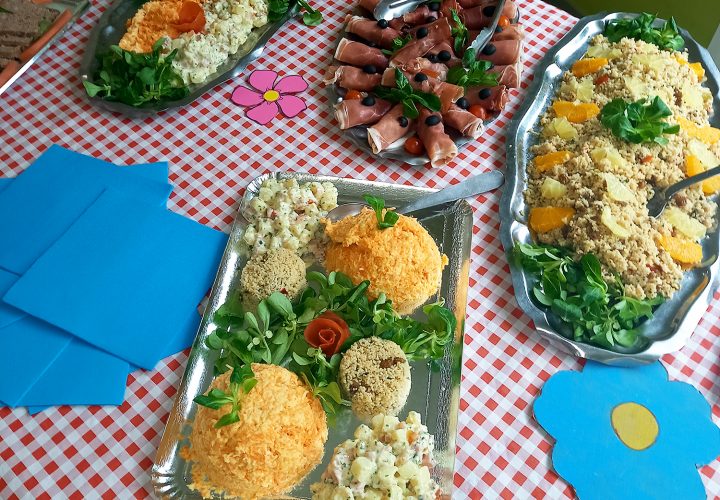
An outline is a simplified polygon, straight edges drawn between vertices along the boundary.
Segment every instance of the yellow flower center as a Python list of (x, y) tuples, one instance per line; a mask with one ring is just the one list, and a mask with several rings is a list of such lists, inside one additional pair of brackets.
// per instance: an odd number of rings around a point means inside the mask
[(263, 98), (267, 101), (269, 102), (273, 102), (279, 99), (280, 95), (277, 91), (273, 90), (268, 90), (263, 94)]
[(616, 434), (622, 443), (634, 450), (640, 451), (648, 448), (655, 443), (659, 432), (659, 427), (655, 417), (648, 408), (639, 404), (632, 402), (627, 402), (617, 406), (612, 410), (611, 417), (612, 426)]

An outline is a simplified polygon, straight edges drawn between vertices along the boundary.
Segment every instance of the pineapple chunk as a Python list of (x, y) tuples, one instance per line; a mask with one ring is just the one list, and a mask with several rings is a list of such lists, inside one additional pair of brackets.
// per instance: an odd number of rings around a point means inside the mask
[(699, 240), (705, 237), (706, 233), (706, 227), (701, 223), (687, 214), (677, 207), (668, 207), (664, 212), (663, 217), (676, 229), (684, 235), (694, 240)]
[(544, 198), (551, 199), (556, 199), (561, 198), (566, 195), (567, 190), (566, 186), (560, 182), (556, 180), (546, 176), (541, 186), (541, 193)]
[(697, 157), (706, 169), (712, 168), (720, 164), (720, 160), (702, 141), (695, 139), (691, 139), (688, 144), (688, 149), (693, 156)]
[(577, 139), (578, 133), (574, 126), (564, 117), (557, 117), (552, 120), (544, 130), (544, 134), (547, 136), (557, 135), (563, 139), (568, 140), (572, 140)]
[(603, 159), (607, 159), (612, 167), (617, 170), (625, 170), (627, 166), (627, 162), (614, 147), (603, 147), (601, 148), (597, 148), (591, 151), (590, 155), (593, 161), (597, 164)]
[(632, 96), (635, 100), (649, 96), (650, 92), (648, 85), (638, 78), (624, 76), (623, 79), (627, 88), (630, 92)]
[(681, 87), (682, 99), (683, 104), (689, 107), (698, 109), (699, 108), (703, 108), (704, 104), (702, 92), (700, 90), (697, 86), (691, 83), (686, 81)]
[(598, 45), (588, 47), (587, 56), (591, 58), (601, 58), (614, 59), (619, 57), (623, 54), (620, 49), (601, 46)]
[(612, 200), (624, 202), (630, 202), (635, 199), (635, 195), (629, 188), (612, 173), (604, 173), (603, 176), (606, 182), (608, 193)]
[(568, 82), (563, 82), (560, 89), (560, 94), (565, 96), (573, 100), (577, 99), (582, 102), (591, 102), (594, 95), (594, 84), (592, 78), (588, 77), (582, 77), (584, 78), (571, 80)]
[(632, 63), (636, 64), (640, 64), (647, 68), (647, 69), (654, 70), (660, 73), (664, 71), (667, 64), (665, 60), (662, 56), (653, 54), (636, 54), (631, 57)]
[(601, 222), (615, 235), (621, 238), (628, 238), (632, 233), (626, 228), (620, 225), (612, 214), (611, 210), (609, 206), (604, 206), (601, 216)]

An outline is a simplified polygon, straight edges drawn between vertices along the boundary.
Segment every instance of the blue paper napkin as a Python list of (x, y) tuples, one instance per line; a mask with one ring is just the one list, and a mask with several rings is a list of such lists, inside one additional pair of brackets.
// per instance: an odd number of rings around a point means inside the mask
[(153, 168), (141, 167), (123, 168), (56, 146), (52, 146), (0, 193), (0, 214), (13, 214), (13, 217), (0, 217), (0, 267), (19, 274), (24, 273), (37, 258), (98, 198), (105, 188), (112, 187), (142, 199), (164, 205), (172, 187), (165, 182), (157, 181), (158, 175), (167, 170), (167, 164)]
[(144, 368), (151, 368), (166, 354), (166, 348), (177, 334), (185, 329), (198, 304), (211, 284), (227, 238), (224, 234), (152, 204), (108, 188), (61, 238), (44, 253), (4, 296), (5, 301), (125, 360)]
[(13, 180), (13, 178), (9, 178), (3, 177), (5, 178), (0, 178), (0, 192), (2, 192), (5, 188), (9, 186), (11, 181)]

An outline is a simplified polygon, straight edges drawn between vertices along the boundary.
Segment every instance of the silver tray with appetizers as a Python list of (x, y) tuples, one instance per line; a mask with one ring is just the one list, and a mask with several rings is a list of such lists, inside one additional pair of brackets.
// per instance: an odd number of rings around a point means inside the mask
[[(209, 42), (196, 38), (204, 36), (202, 25), (207, 31), (206, 16), (202, 15), (201, 25), (191, 26), (202, 13), (190, 12), (188, 19), (181, 19), (183, 34), (193, 33), (192, 29), (200, 30), (177, 48), (170, 42), (171, 47), (177, 51), (172, 64), (145, 62), (141, 58), (155, 59), (165, 57), (170, 49), (163, 48), (159, 54), (145, 41), (150, 38), (155, 39), (163, 33), (168, 41), (167, 26), (156, 34), (144, 32), (143, 19), (138, 17), (138, 12), (149, 5), (163, 5), (142, 0), (115, 0), (103, 14), (90, 36), (80, 66), (80, 77), (88, 92), (90, 102), (103, 109), (136, 118), (150, 116), (163, 111), (183, 107), (196, 100), (216, 86), (241, 74), (248, 64), (260, 57), (269, 41), (298, 11), (298, 3), (291, 1), (285, 13), (276, 20), (269, 20), (264, 24), (242, 32), (242, 37), (233, 31), (233, 23), (240, 23), (240, 15), (231, 9), (244, 8), (249, 9), (253, 2), (246, 2), (245, 7), (237, 7), (221, 0), (208, 3), (182, 2), (167, 5), (198, 5), (197, 9), (217, 9), (207, 16), (207, 23), (214, 22), (218, 26), (210, 26), (214, 32), (221, 32), (212, 40), (233, 40), (239, 37), (241, 41), (236, 51), (217, 61), (217, 55), (208, 52), (216, 49)], [(134, 59), (133, 65), (149, 64), (147, 69), (156, 81), (147, 94), (164, 90), (157, 99), (149, 98), (144, 102), (136, 96), (124, 99), (113, 82), (112, 97), (95, 93), (100, 87), (111, 82), (112, 74), (106, 80), (102, 78), (121, 62), (105, 65), (101, 62), (114, 54), (119, 58)], [(158, 13), (149, 9), (145, 15), (146, 20), (151, 14), (163, 18), (154, 23), (164, 23), (178, 15), (174, 13)], [(176, 71), (177, 75), (160, 77), (160, 73), (167, 75), (170, 69), (178, 70), (174, 63), (183, 58), (186, 75), (181, 77), (182, 71)], [(121, 53), (117, 46), (123, 47), (123, 40), (126, 35), (132, 36), (127, 46), (136, 46)], [(203, 72), (201, 77), (192, 76), (193, 67), (202, 68)], [(138, 19), (137, 33), (128, 31)], [(204, 68), (210, 61), (215, 61), (210, 71)], [(254, 11), (242, 15), (255, 17), (259, 14)], [(229, 42), (215, 43), (218, 48)], [(133, 88), (137, 81), (125, 86)], [(186, 40), (181, 35), (177, 40)], [(181, 10), (180, 16), (187, 15)]]
[[(720, 238), (717, 221), (712, 222), (713, 215), (717, 217), (716, 211), (711, 211), (704, 227), (693, 220), (694, 227), (701, 226), (697, 241), (691, 241), (682, 233), (688, 229), (671, 218), (679, 215), (684, 222), (689, 220), (687, 212), (683, 215), (674, 201), (660, 217), (660, 222), (650, 221), (651, 228), (658, 228), (662, 242), (681, 242), (683, 248), (691, 248), (697, 257), (693, 263), (682, 266), (682, 274), (676, 273), (677, 290), (660, 304), (645, 301), (638, 302), (642, 308), (647, 305), (654, 308), (653, 315), (645, 316), (633, 330), (631, 340), (625, 345), (618, 341), (611, 345), (604, 345), (588, 341), (587, 337), (578, 339), (574, 334), (577, 321), (572, 328), (569, 322), (564, 321), (557, 312), (551, 312), (550, 302), (538, 286), (538, 275), (528, 271), (516, 254), (518, 244), (537, 244), (539, 234), (530, 228), (533, 208), (528, 204), (528, 192), (531, 200), (538, 200), (531, 190), (536, 189), (541, 180), (531, 181), (543, 172), (547, 172), (554, 180), (548, 181), (549, 187), (560, 186), (560, 192), (565, 192), (563, 187), (555, 183), (556, 179), (567, 180), (566, 175), (572, 175), (574, 152), (564, 151), (559, 148), (537, 149), (538, 145), (548, 140), (545, 129), (550, 123), (554, 128), (564, 109), (592, 109), (593, 98), (585, 99), (586, 103), (579, 102), (557, 105), (558, 101), (567, 89), (564, 85), (572, 85), (586, 77), (573, 78), (576, 72), (582, 75), (581, 66), (574, 66), (580, 60), (610, 54), (609, 64), (635, 42), (622, 38), (619, 43), (606, 45), (593, 40), (597, 35), (608, 34), (605, 27), (611, 25), (626, 29), (631, 21), (639, 23), (642, 19), (646, 24), (642, 30), (655, 29), (658, 34), (665, 28), (672, 28), (668, 36), (671, 41), (674, 34), (677, 44), (684, 43), (685, 53), (644, 48), (650, 55), (630, 56), (631, 62), (653, 65), (662, 58), (671, 57), (676, 60), (679, 68), (693, 67), (698, 77), (686, 88), (695, 87), (684, 93), (701, 91), (713, 99), (712, 108), (709, 113), (709, 123), (692, 125), (687, 120), (665, 134), (678, 134), (681, 129), (686, 130), (688, 139), (667, 135), (673, 141), (685, 140), (685, 165), (677, 165), (681, 170), (679, 176), (686, 175), (688, 157), (701, 149), (703, 159), (707, 157), (707, 151), (714, 146), (700, 144), (698, 130), (713, 131), (710, 126), (720, 127), (720, 74), (708, 51), (692, 38), (686, 30), (678, 29), (662, 20), (628, 13), (611, 13), (592, 16), (581, 19), (571, 31), (547, 53), (535, 72), (538, 76), (529, 90), (523, 105), (509, 126), (507, 145), (507, 167), (508, 184), (504, 190), (501, 202), (501, 237), (503, 245), (510, 258), (510, 266), (515, 294), (520, 306), (532, 319), (538, 332), (553, 345), (571, 354), (609, 364), (624, 365), (635, 365), (649, 363), (668, 353), (681, 349), (689, 339), (718, 288), (718, 253)], [(628, 188), (619, 185), (615, 180), (622, 179), (620, 183), (631, 182), (632, 173), (624, 176), (607, 167), (634, 163), (616, 155), (606, 158), (609, 162), (602, 163), (605, 153), (591, 150), (592, 164), (604, 166), (605, 170), (616, 173), (601, 173), (607, 184), (607, 194), (600, 202), (616, 207), (632, 205), (634, 197), (646, 192), (647, 199), (652, 196), (651, 190), (661, 189), (668, 184), (653, 186), (651, 181), (646, 184), (635, 185), (635, 193), (629, 193)], [(596, 233), (611, 238), (619, 235), (629, 241), (636, 237), (627, 229), (636, 222), (618, 221), (617, 212), (603, 208), (603, 215), (595, 217)], [(655, 158), (648, 151), (661, 151), (662, 146), (633, 146), (633, 151), (646, 151), (645, 155), (633, 167), (637, 169), (645, 162), (654, 166)], [(602, 70), (589, 76), (594, 86), (588, 85), (595, 92), (605, 92), (603, 85), (610, 78), (603, 76)], [(625, 80), (626, 92), (633, 94), (643, 87), (639, 79), (628, 74), (620, 76)], [(701, 193), (698, 189), (695, 200), (700, 197), (707, 206), (717, 200), (710, 190), (706, 191), (704, 185)], [(610, 122), (614, 119), (597, 109), (589, 115), (599, 112), (599, 123), (620, 138), (603, 120)], [(659, 241), (655, 254), (662, 254), (665, 248), (675, 262), (677, 249), (672, 249)], [(639, 206), (640, 213), (632, 220), (648, 219), (647, 211), (642, 215), (645, 201), (643, 197)], [(665, 114), (668, 128), (675, 123), (681, 123), (669, 111)], [(652, 280), (664, 272), (661, 268), (655, 269), (648, 264)], [(634, 255), (624, 255), (624, 261), (634, 262), (641, 250), (636, 250)], [(650, 96), (643, 104), (647, 109), (655, 104)], [(549, 188), (545, 193), (549, 198), (543, 202), (561, 204), (547, 200), (554, 198)], [(630, 144), (630, 140), (626, 138), (613, 144), (626, 143)], [(545, 153), (541, 169), (538, 158)], [(627, 303), (617, 304), (617, 310), (623, 309)], [(675, 106), (685, 106), (685, 100), (680, 100)], [(579, 121), (587, 120), (588, 116), (575, 117)], [(623, 192), (628, 196), (618, 196), (616, 189)], [(629, 104), (631, 99), (626, 99), (628, 108), (638, 104)], [(553, 159), (546, 171), (547, 159)], [(576, 232), (577, 225), (567, 227)], [(607, 53), (618, 48), (617, 54)], [(655, 81), (670, 81), (664, 77)], [(707, 170), (715, 165), (703, 165)], [(683, 70), (686, 77), (693, 74)], [(602, 253), (603, 245), (596, 245)], [(580, 144), (578, 151), (585, 151)], [(610, 132), (598, 132), (598, 136)], [(611, 103), (600, 103), (607, 107)], [(543, 307), (541, 299), (547, 302)], [(575, 90), (582, 92), (578, 85)], [(662, 144), (665, 139), (657, 139)], [(573, 145), (563, 149), (573, 149)], [(618, 336), (621, 341), (626, 337)], [(559, 224), (570, 224), (566, 221)]]
[(32, 2), (28, 0), (7, 0), (0, 3), (0, 31), (11, 36), (0, 36), (0, 44), (3, 48), (3, 55), (0, 59), (0, 96), (26, 71), (41, 57), (45, 50), (57, 42), (82, 14), (86, 11), (90, 4), (88, 0), (59, 0), (47, 2)]
[[(396, 466), (388, 477), (403, 478), (402, 488), (425, 484), (433, 494), (452, 494), (457, 418), (473, 212), (465, 201), (415, 212), (416, 220), (400, 216), (391, 228), (381, 229), (382, 212), (370, 211), (372, 234), (394, 248), (389, 258), (400, 265), (407, 226), (423, 240), (414, 244), (416, 259), (428, 248), (427, 258), (436, 264), (437, 282), (418, 300), (397, 297), (392, 306), (382, 291), (372, 300), (367, 282), (351, 283), (345, 275), (325, 269), (354, 259), (334, 242), (343, 224), (359, 224), (365, 212), (324, 226), (319, 221), (334, 204), (362, 201), (366, 194), (383, 200), (388, 207), (402, 206), (431, 193), (430, 189), (299, 173), (281, 173), (261, 175), (249, 184), (242, 199), (189, 360), (152, 469), (152, 483), (157, 497), (177, 499), (227, 494), (250, 498), (309, 498), (323, 489), (323, 499), (352, 474), (367, 480), (385, 465), (361, 466), (360, 454), (373, 459), (395, 453)], [(383, 393), (396, 382), (385, 382), (378, 388), (356, 378), (351, 364), (373, 356), (368, 344), (381, 344), (397, 354), (368, 370), (405, 368), (404, 395), (392, 400), (381, 413), (398, 417), (371, 417), (384, 397), (366, 399), (375, 389)], [(233, 407), (218, 390), (218, 365), (232, 364), (234, 355), (244, 359), (259, 351), (261, 363), (231, 370), (239, 392), (239, 415), (229, 416)], [(258, 303), (253, 286), (266, 271), (281, 274), (281, 289)], [(309, 348), (318, 338), (328, 340), (329, 332), (312, 326), (329, 319), (348, 328), (345, 336), (315, 349)], [(229, 312), (228, 307), (250, 297), (256, 298), (244, 311), (256, 311), (256, 319), (247, 322), (247, 313)], [(294, 226), (296, 236), (264, 232), (263, 227), (269, 221), (278, 227)], [(326, 236), (308, 244), (297, 225), (318, 230)], [(252, 331), (255, 320), (265, 332), (256, 340), (237, 330)], [(323, 366), (334, 375), (321, 383), (313, 366)], [(290, 275), (307, 273), (308, 281), (298, 288)], [(293, 266), (279, 257), (289, 252), (280, 245), (294, 249)], [(212, 459), (229, 464), (218, 478)], [(318, 247), (318, 241), (326, 250), (323, 265), (315, 257)], [(396, 322), (384, 335), (377, 334), (389, 320)], [(265, 253), (248, 258), (260, 245), (267, 246)], [(297, 390), (309, 394), (298, 408)], [(255, 376), (248, 379), (246, 367), (252, 366)], [(404, 341), (390, 332), (406, 332)], [(291, 222), (282, 212), (288, 203)], [(232, 314), (246, 315), (239, 324)], [(405, 267), (406, 278), (417, 271)], [(434, 452), (427, 451), (434, 435)], [(296, 314), (287, 315), (291, 306)]]

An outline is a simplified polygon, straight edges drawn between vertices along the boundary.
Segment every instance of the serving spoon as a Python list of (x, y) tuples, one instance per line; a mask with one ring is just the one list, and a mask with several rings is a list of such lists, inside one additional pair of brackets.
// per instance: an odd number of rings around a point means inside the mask
[(676, 193), (692, 185), (714, 176), (720, 174), (720, 165), (698, 174), (687, 178), (664, 189), (656, 191), (652, 198), (647, 203), (648, 212), (651, 217), (658, 217), (663, 211), (666, 205)]
[[(401, 214), (405, 214), (484, 193), (496, 189), (504, 184), (504, 176), (502, 172), (496, 170), (477, 175), (453, 185), (423, 196), (417, 200), (395, 210)], [(337, 206), (326, 215), (329, 220), (336, 222), (346, 217), (356, 215), (368, 205), (364, 203), (348, 203)]]

